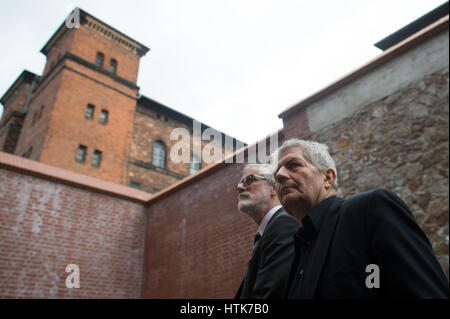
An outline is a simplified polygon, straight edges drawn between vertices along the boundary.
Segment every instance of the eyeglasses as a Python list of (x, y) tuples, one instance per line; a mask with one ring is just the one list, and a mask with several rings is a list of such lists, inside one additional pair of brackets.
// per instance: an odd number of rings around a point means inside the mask
[(250, 174), (242, 179), (236, 186), (236, 190), (238, 190), (239, 185), (242, 183), (245, 188), (252, 184), (256, 179), (260, 179), (265, 180), (269, 182), (269, 181), (266, 177), (258, 175), (252, 174)]

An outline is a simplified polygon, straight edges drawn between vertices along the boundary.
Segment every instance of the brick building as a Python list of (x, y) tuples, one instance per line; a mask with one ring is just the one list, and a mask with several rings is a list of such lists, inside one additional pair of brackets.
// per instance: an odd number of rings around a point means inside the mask
[(28, 71), (24, 71), (1, 98), (4, 110), (0, 125), (0, 150), (6, 152), (109, 181), (130, 186), (154, 193), (193, 173), (207, 165), (202, 156), (192, 151), (190, 162), (174, 163), (168, 160), (171, 148), (177, 141), (170, 138), (173, 128), (185, 128), (190, 135), (190, 150), (194, 150), (193, 144), (207, 145), (209, 141), (201, 138), (205, 130), (232, 142), (226, 145), (217, 139), (212, 139), (225, 155), (230, 154), (234, 147), (245, 146), (243, 143), (200, 123), (199, 134), (193, 134), (194, 119), (139, 94), (139, 88), (136, 84), (140, 59), (149, 51), (147, 47), (120, 32), (81, 9), (75, 9), (70, 15), (73, 25), (79, 20), (77, 29), (64, 21), (40, 51), (47, 57), (43, 74), (39, 76)]
[[(235, 186), (240, 177), (244, 164), (221, 162), (210, 166), (174, 184), (155, 195), (17, 156), (0, 152), (0, 298), (233, 298), (250, 259), (256, 224), (238, 210)], [(316, 140), (328, 145), (337, 167), (339, 183), (345, 197), (381, 186), (394, 191), (404, 200), (428, 238), (445, 273), (449, 276), (449, 21), (448, 1), (445, 13), (426, 24), (414, 23), (407, 28), (410, 32), (400, 38), (395, 35), (387, 38), (391, 44), (377, 57), (280, 113), (284, 127), (278, 136), (285, 139), (296, 137)], [(71, 289), (66, 286), (68, 264), (77, 264), (80, 270), (80, 289)], [(255, 144), (233, 154), (246, 156)], [(19, 81), (29, 86), (27, 75), (23, 74)], [(18, 91), (16, 99), (26, 101), (26, 97)], [(133, 160), (138, 162), (140, 157), (131, 150)], [(161, 110), (160, 121), (165, 121)]]

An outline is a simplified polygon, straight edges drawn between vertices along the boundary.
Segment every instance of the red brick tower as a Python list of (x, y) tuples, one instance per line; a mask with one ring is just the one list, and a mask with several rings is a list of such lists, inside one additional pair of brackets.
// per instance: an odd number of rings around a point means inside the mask
[[(126, 174), (129, 149), (132, 139), (133, 121), (138, 91), (136, 84), (140, 59), (149, 49), (80, 9), (75, 9), (72, 13), (72, 24), (64, 22), (46, 44), (41, 51), (47, 58), (43, 75), (39, 77), (26, 106), (27, 112), (14, 154), (27, 157), (45, 163), (118, 183), (126, 183)], [(10, 113), (5, 103), (5, 115)]]
[[(48, 57), (42, 77), (25, 70), (7, 91), (0, 100), (5, 109), (0, 124), (0, 151), (6, 152), (109, 181), (130, 186), (154, 193), (209, 165), (201, 157), (201, 150), (194, 151), (193, 145), (205, 145), (210, 142), (193, 134), (194, 119), (138, 93), (139, 89), (136, 84), (140, 59), (149, 49), (77, 7), (62, 24), (40, 51)], [(176, 163), (169, 160), (170, 148), (179, 142), (171, 139), (171, 130), (182, 127), (191, 135), (187, 144), (192, 151), (192, 163)], [(215, 130), (222, 139), (216, 143), (226, 156), (239, 146), (243, 147), (244, 143)], [(210, 127), (200, 122), (201, 133)], [(233, 146), (225, 144), (225, 138), (233, 141)], [(200, 163), (194, 164), (194, 158), (201, 159)]]

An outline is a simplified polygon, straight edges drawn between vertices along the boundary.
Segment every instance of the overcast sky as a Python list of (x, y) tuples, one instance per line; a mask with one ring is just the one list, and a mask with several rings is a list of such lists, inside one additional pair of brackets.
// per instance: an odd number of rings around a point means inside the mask
[(382, 53), (373, 44), (443, 3), (443, 0), (350, 0), (346, 1), (260, 0), (145, 0), (138, 1), (88, 0), (28, 0), (12, 1), (0, 0), (0, 95), (1, 97), (24, 69), (41, 75), (45, 64), (45, 56), (39, 52), (74, 7), (79, 7), (151, 49), (141, 60), (138, 81), (140, 93), (247, 143), (252, 143), (283, 127), (277, 115), (287, 108)]

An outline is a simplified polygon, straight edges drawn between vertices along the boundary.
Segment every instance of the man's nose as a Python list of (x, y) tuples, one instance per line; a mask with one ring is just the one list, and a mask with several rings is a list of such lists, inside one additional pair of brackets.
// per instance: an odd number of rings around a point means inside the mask
[(241, 182), (236, 186), (236, 190), (239, 192), (241, 192), (245, 190), (245, 188), (242, 182)]
[(279, 183), (283, 181), (288, 179), (289, 177), (289, 175), (287, 170), (283, 165), (277, 172), (275, 175), (275, 179), (277, 183)]

